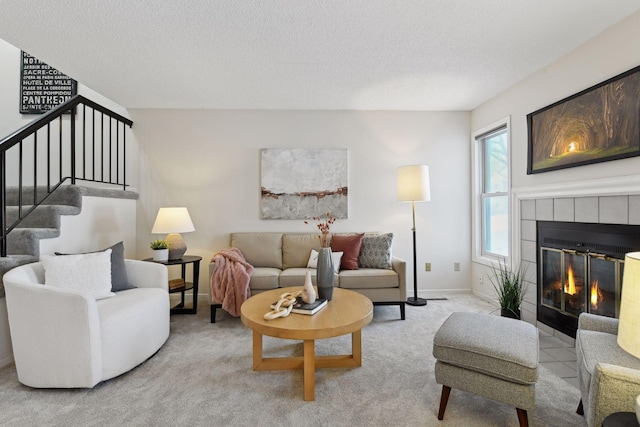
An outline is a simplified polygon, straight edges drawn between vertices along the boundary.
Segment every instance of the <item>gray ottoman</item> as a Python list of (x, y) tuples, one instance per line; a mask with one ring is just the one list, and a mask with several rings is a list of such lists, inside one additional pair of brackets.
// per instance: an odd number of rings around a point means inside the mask
[(452, 388), (459, 389), (516, 407), (520, 426), (528, 426), (527, 410), (535, 409), (535, 384), (537, 380), (538, 352), (538, 331), (536, 327), (523, 321), (485, 314), (456, 312), (447, 319), (436, 333), (434, 340), (433, 354), (436, 359), (435, 372), (436, 382), (443, 385), (438, 420), (443, 419), (449, 395)]

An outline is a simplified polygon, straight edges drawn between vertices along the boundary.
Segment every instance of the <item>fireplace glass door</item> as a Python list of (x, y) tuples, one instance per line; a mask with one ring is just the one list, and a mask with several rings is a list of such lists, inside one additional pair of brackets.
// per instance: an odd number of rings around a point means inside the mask
[(580, 313), (585, 311), (586, 288), (585, 290), (587, 266), (587, 258), (585, 254), (563, 250), (563, 273), (564, 311), (567, 313), (577, 317)]
[(588, 303), (589, 301), (589, 312), (595, 314), (611, 317), (618, 317), (619, 302), (616, 296), (620, 294), (619, 284), (622, 283), (621, 276), (623, 261), (596, 254), (590, 254), (589, 259), (590, 285)]
[(620, 288), (624, 261), (598, 254), (590, 253), (583, 253), (571, 250), (542, 247), (541, 252), (542, 285), (541, 290), (541, 304), (557, 311), (576, 318), (583, 312), (587, 312), (612, 317), (618, 317)]

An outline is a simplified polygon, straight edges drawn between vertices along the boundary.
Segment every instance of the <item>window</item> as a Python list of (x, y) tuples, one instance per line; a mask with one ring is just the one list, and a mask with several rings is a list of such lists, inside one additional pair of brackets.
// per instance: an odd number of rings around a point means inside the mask
[(510, 161), (509, 156), (509, 131), (507, 122), (503, 122), (499, 125), (492, 127), (475, 135), (476, 168), (475, 179), (478, 193), (475, 220), (477, 233), (476, 240), (476, 256), (483, 257), (497, 257), (508, 258), (510, 237), (509, 218)]

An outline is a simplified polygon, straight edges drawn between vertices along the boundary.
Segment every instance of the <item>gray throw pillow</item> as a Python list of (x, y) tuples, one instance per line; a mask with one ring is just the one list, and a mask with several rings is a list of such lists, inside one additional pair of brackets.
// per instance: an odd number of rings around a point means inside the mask
[(362, 240), (358, 262), (361, 268), (392, 269), (392, 249), (393, 233), (387, 233), (385, 234), (365, 234)]
[[(96, 251), (88, 252), (89, 253), (101, 252), (107, 249), (111, 249), (111, 273), (112, 291), (115, 292), (135, 288), (137, 287), (129, 283), (124, 260), (124, 245), (122, 241), (108, 248)], [(55, 252), (56, 255), (71, 255), (69, 254)]]

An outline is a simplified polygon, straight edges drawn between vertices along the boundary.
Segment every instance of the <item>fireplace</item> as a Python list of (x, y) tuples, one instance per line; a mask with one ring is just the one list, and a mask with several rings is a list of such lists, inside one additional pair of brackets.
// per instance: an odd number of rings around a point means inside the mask
[(618, 318), (624, 266), (624, 257), (626, 253), (640, 250), (640, 226), (630, 225), (580, 223), (537, 221), (537, 320), (563, 333), (575, 338), (579, 313), (585, 312)]

